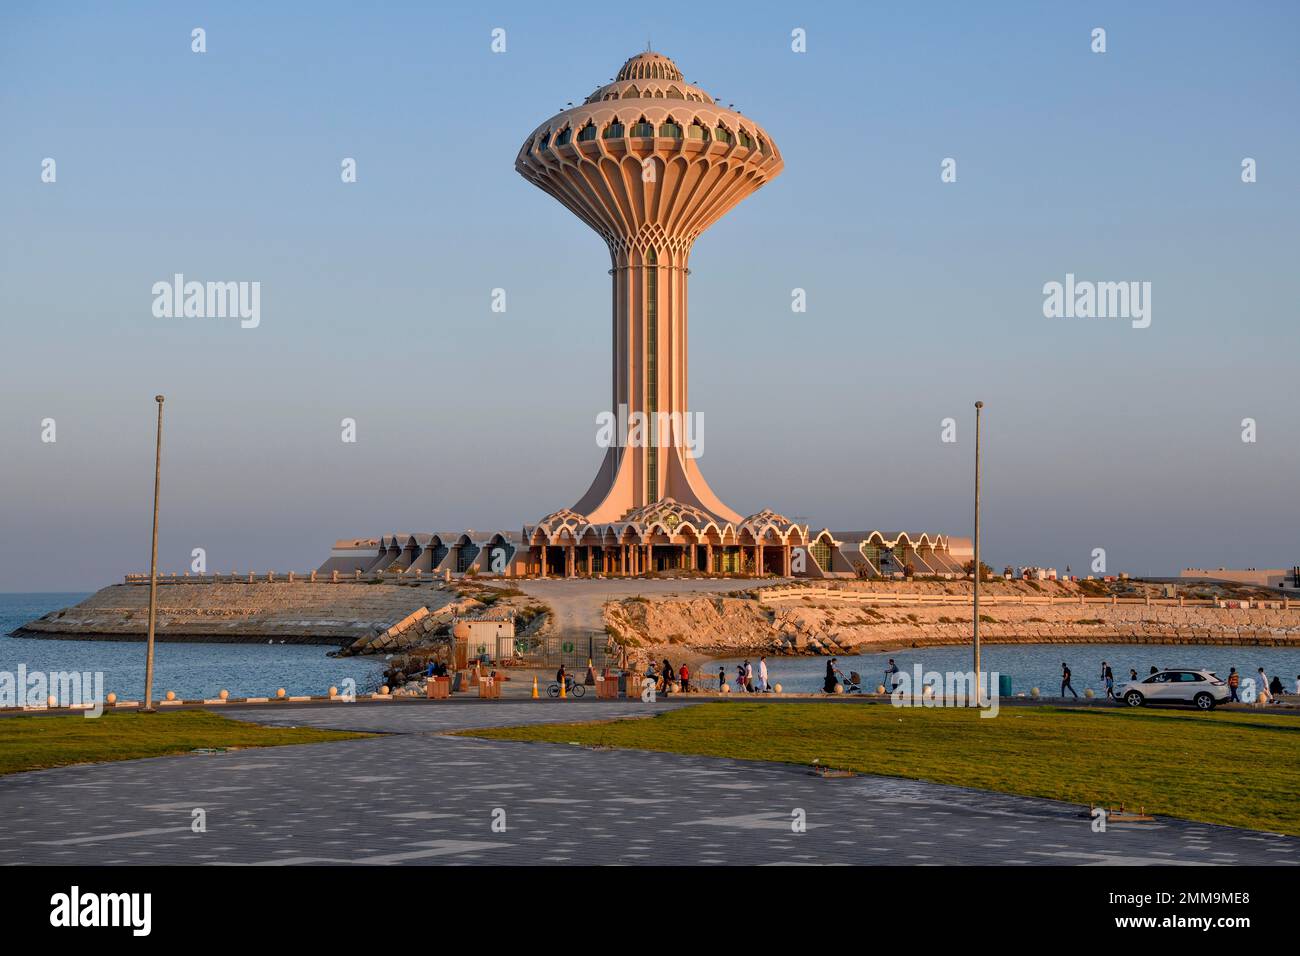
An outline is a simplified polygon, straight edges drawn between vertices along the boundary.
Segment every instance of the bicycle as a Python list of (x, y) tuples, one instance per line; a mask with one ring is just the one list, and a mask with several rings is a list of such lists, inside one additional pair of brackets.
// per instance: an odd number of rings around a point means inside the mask
[[(566, 695), (581, 698), (585, 695), (585, 688), (583, 684), (578, 683), (570, 678), (566, 682)], [(560, 686), (558, 681), (552, 683), (548, 686), (547, 695), (551, 698), (558, 698), (560, 694)]]

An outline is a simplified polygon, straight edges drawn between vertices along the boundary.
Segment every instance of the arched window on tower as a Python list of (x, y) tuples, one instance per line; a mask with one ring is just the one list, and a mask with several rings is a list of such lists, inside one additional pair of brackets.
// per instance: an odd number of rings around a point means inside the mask
[(635, 137), (652, 137), (654, 134), (654, 128), (643, 116), (639, 121), (633, 125), (630, 132), (630, 136)]
[(597, 132), (595, 126), (590, 120), (586, 125), (581, 128), (577, 138), (579, 142), (595, 141)]
[(683, 135), (682, 127), (676, 123), (672, 117), (668, 117), (664, 123), (659, 126), (658, 136), (681, 139)]
[(724, 143), (731, 143), (733, 139), (731, 132), (724, 126), (720, 124), (716, 127), (714, 134), (717, 141)]
[(572, 131), (570, 127), (565, 127), (556, 138), (556, 145), (559, 146), (567, 145), (570, 141), (572, 136)]
[(687, 128), (686, 133), (687, 138), (702, 141), (707, 143), (711, 138), (708, 130), (703, 124), (696, 120)]
[(603, 132), (603, 138), (608, 139), (618, 139), (624, 137), (624, 125), (615, 117)]

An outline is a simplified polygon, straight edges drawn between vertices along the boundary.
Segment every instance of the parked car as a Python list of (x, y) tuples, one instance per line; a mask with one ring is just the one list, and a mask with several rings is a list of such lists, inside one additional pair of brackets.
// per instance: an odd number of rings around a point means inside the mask
[(1230, 699), (1231, 693), (1226, 683), (1208, 670), (1179, 668), (1163, 670), (1137, 681), (1128, 681), (1121, 686), (1118, 696), (1130, 706), (1136, 707), (1149, 703), (1181, 703), (1192, 704), (1198, 709), (1207, 711)]

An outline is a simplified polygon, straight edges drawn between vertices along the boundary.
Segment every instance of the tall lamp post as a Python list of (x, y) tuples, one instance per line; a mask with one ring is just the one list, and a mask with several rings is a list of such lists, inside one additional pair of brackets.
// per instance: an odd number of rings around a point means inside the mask
[(150, 583), (144, 701), (142, 712), (153, 713), (152, 696), (156, 610), (158, 526), (162, 424), (164, 396), (160, 394), (155, 396), (158, 410), (156, 441), (155, 478), (150, 572)]
[(973, 546), (974, 569), (973, 606), (973, 645), (975, 677), (977, 685), (981, 678), (981, 654), (979, 630), (980, 619), (979, 608), (979, 601), (981, 570), (980, 547), (980, 425), (983, 402), (978, 400), (975, 404), (976, 415), (975, 436), (975, 500)]

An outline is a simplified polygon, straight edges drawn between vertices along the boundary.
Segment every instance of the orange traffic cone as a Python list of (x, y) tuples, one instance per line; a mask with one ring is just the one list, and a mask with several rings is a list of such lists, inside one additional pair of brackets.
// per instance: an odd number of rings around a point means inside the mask
[(532, 699), (539, 699), (538, 677), (534, 675), (532, 690), (532, 694), (531, 695)]

